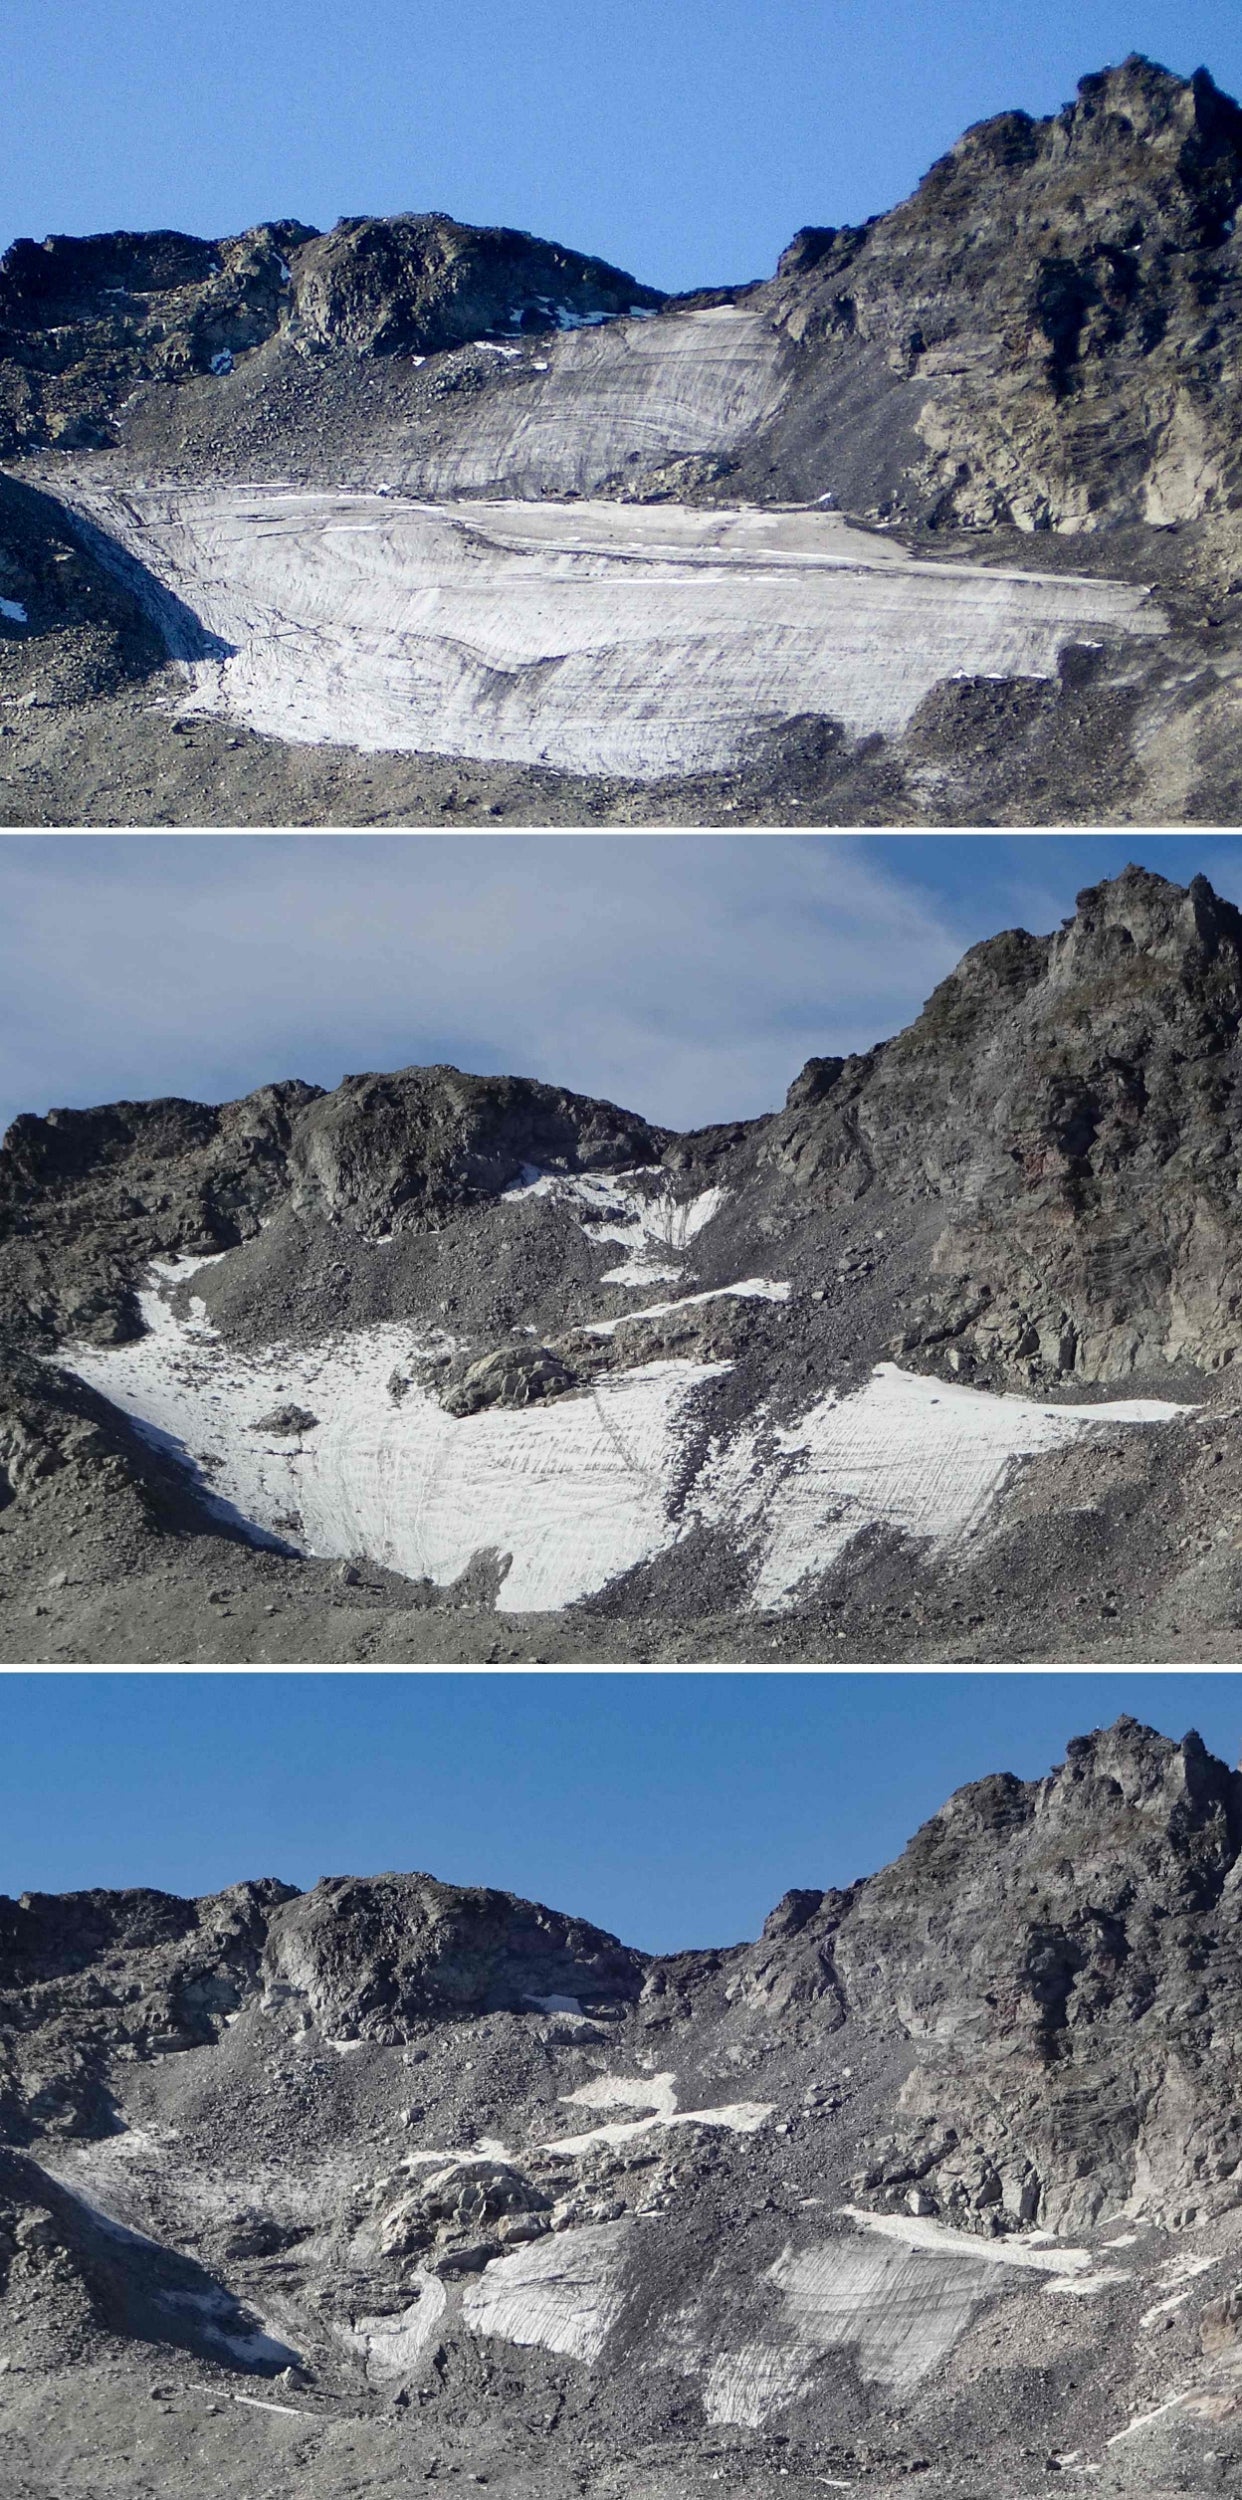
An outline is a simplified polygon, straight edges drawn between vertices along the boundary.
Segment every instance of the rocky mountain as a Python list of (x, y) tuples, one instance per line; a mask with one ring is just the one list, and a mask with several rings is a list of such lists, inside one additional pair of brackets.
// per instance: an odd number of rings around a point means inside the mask
[[(326, 236), (287, 220), (220, 242), (163, 234), (16, 242), (0, 268), (0, 698), (12, 712), (0, 806), (6, 821), (439, 822), (473, 808), (528, 822), (786, 820), (863, 823), (1235, 822), (1238, 671), (1241, 111), (1202, 70), (1186, 81), (1136, 56), (1082, 80), (1075, 102), (1043, 122), (1015, 110), (972, 128), (900, 206), (856, 229), (805, 228), (769, 279), (668, 299), (605, 264), (520, 234), (464, 227), (441, 215), (346, 219)], [(105, 597), (126, 610), (105, 660), (96, 615)]]
[(972, 949), (906, 1032), (858, 1057), (811, 1059), (778, 1113), (682, 1135), (548, 1084), (434, 1068), (346, 1078), (333, 1093), (291, 1079), (224, 1106), (165, 1100), (19, 1118), (0, 1151), (0, 1644), (9, 1659), (531, 1658), (1234, 1658), (1242, 1612), (1239, 1254), (1242, 916), (1199, 876), (1186, 889), (1137, 867), (1082, 894), (1072, 919), (1048, 937), (1011, 930)]
[(754, 1943), (655, 1957), (540, 1905), (411, 1873), (326, 1878), (307, 1894), (269, 1878), (197, 1902), (139, 1890), (0, 1900), (3, 2071), (0, 2161), (0, 2328), (6, 2487), (15, 2500), (177, 2500), (191, 2489), (283, 2500), (488, 2485), (505, 2494), (692, 2500), (721, 2484), (750, 2496), (831, 2488), (1018, 2500), (1062, 2473), (1113, 2494), (1227, 2493), (1242, 2463), (1241, 2170), (1237, 2062), (1242, 1781), (1190, 1734), (1178, 1745), (1126, 1718), (1073, 1744), (1047, 1779), (995, 1776), (958, 1792), (893, 1865), (840, 1891), (790, 1891)]

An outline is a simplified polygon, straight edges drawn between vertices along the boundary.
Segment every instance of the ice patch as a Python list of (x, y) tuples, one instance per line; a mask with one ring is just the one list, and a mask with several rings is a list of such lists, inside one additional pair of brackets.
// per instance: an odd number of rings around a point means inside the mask
[(28, 623), (28, 616), (26, 608), (21, 602), (0, 597), (0, 614), (10, 621), (24, 625)]
[(226, 348), (213, 355), (210, 361), (210, 369), (213, 375), (222, 376), (232, 372), (234, 365), (233, 353)]
[[(498, 1597), (502, 1610), (558, 1609), (669, 1544), (677, 1532), (670, 1508), (693, 1394), (729, 1366), (664, 1360), (596, 1380), (588, 1393), (538, 1408), (451, 1418), (432, 1395), (414, 1386), (397, 1402), (389, 1394), (390, 1375), (419, 1350), (412, 1331), (390, 1323), (302, 1347), (238, 1354), (215, 1335), (200, 1310), (181, 1318), (158, 1283), (138, 1297), (147, 1334), (122, 1347), (67, 1347), (60, 1360), (129, 1415), (154, 1444), (191, 1465), (217, 1513), (324, 1557), (363, 1554), (403, 1574), (444, 1584), (458, 1578), (481, 1546), (512, 1558)], [(303, 1438), (273, 1434), (263, 1420), (279, 1403), (300, 1405), (319, 1419)]]
[(402, 2312), (387, 2316), (359, 2316), (349, 2331), (349, 2341), (364, 2352), (369, 2377), (379, 2380), (400, 2376), (413, 2367), (434, 2336), (449, 2304), (444, 2286), (435, 2275), (419, 2273), (416, 2297)]
[(762, 2279), (781, 2296), (769, 2329), (732, 2350), (719, 2350), (719, 2326), (693, 2315), (683, 2325), (680, 2341), (683, 2367), (704, 2379), (704, 2410), (709, 2421), (757, 2428), (806, 2392), (825, 2359), (833, 2353), (850, 2352), (861, 2379), (897, 2397), (905, 2396), (942, 2364), (969, 2326), (978, 2308), (998, 2291), (997, 2277), (979, 2258), (978, 2243), (971, 2258), (850, 2238), (836, 2239), (796, 2252), (788, 2248)]
[(1085, 1406), (1044, 1406), (1028, 1399), (991, 1394), (905, 1371), (886, 1361), (863, 1387), (845, 1398), (830, 1394), (791, 1427), (774, 1427), (762, 1415), (714, 1457), (695, 1496), (706, 1522), (736, 1530), (748, 1528), (759, 1563), (751, 1602), (770, 1609), (790, 1604), (806, 1575), (830, 1568), (866, 1526), (882, 1525), (942, 1547), (978, 1528), (1015, 1463), (1066, 1443), (1098, 1427), (1160, 1424), (1194, 1410), (1165, 1400), (1124, 1400)]
[(761, 1278), (753, 1278), (659, 1304), (643, 1307), (617, 1318), (601, 1322), (583, 1323), (581, 1333), (602, 1337), (612, 1337), (620, 1327), (630, 1325), (632, 1321), (653, 1320), (678, 1311), (726, 1298), (757, 1299), (781, 1304), (788, 1300), (791, 1288), (788, 1284)]
[[(398, 1400), (388, 1384), (413, 1358), (442, 1350), (443, 1334), (384, 1323), (300, 1346), (237, 1351), (215, 1334), (199, 1296), (173, 1309), (201, 1260), (158, 1261), (139, 1300), (146, 1334), (122, 1346), (67, 1345), (55, 1359), (126, 1412), (152, 1444), (190, 1468), (214, 1513), (262, 1540), (325, 1556), (366, 1556), (409, 1577), (449, 1584), (483, 1547), (505, 1558), (498, 1602), (503, 1611), (561, 1608), (704, 1526), (724, 1531), (753, 1562), (752, 1604), (788, 1605), (808, 1575), (828, 1568), (868, 1526), (882, 1525), (941, 1547), (978, 1529), (1016, 1462), (1100, 1427), (1158, 1424), (1189, 1410), (1161, 1400), (1059, 1408), (977, 1392), (882, 1365), (860, 1391), (818, 1401), (796, 1425), (774, 1428), (760, 1412), (688, 1473), (701, 1391), (730, 1370), (728, 1363), (665, 1359), (602, 1375), (585, 1391), (539, 1406), (455, 1418), (414, 1382)], [(591, 1236), (671, 1240), (675, 1256), (715, 1212), (723, 1193), (710, 1190), (691, 1202), (617, 1195), (615, 1179), (536, 1175), (510, 1195), (563, 1195)], [(300, 1435), (273, 1432), (266, 1419), (280, 1405), (300, 1406), (317, 1420)], [(754, 1278), (728, 1290), (781, 1300), (781, 1286)], [(583, 1323), (607, 1336), (615, 1322)]]
[[(1064, 645), (1101, 626), (1143, 636), (1164, 631), (1164, 619), (1141, 592), (1121, 582), (922, 560), (820, 508), (794, 512), (592, 502), (466, 500), (467, 478), (454, 476), (438, 491), (463, 495), (447, 502), (265, 486), (108, 488), (83, 476), (75, 491), (81, 508), (228, 647), (227, 655), (195, 664), (196, 702), (291, 742), (348, 742), (368, 751), (421, 749), (647, 779), (728, 766), (757, 721), (815, 712), (838, 718), (853, 736), (900, 733), (931, 686), (954, 673), (1053, 677)], [(540, 399), (559, 390), (578, 341), (562, 341), (555, 373), (495, 399), (523, 401), (501, 424), (540, 433)], [(692, 357), (713, 337), (714, 314), (659, 323), (662, 364), (682, 332)], [(635, 383), (648, 332), (627, 327), (617, 344)], [(377, 534), (353, 545), (335, 526), (349, 516), (381, 520)], [(615, 468), (642, 442), (625, 426)], [(580, 337), (592, 349), (608, 334), (589, 323)]]
[(530, 2243), (490, 2263), (481, 2276), (467, 2282), (462, 2297), (463, 2320), (475, 2333), (502, 2338), (520, 2346), (537, 2345), (590, 2364), (598, 2359), (623, 2302), (620, 2278), (630, 2233), (627, 2224), (587, 2226)]
[(630, 1172), (608, 1175), (567, 1175), (526, 1167), (521, 1181), (502, 1193), (506, 1201), (543, 1198), (570, 1210), (590, 1240), (616, 1243), (626, 1250), (625, 1262), (602, 1273), (600, 1282), (641, 1288), (657, 1282), (678, 1280), (682, 1269), (660, 1261), (683, 1257), (690, 1244), (722, 1208), (731, 1193), (725, 1188), (711, 1187), (688, 1199), (678, 1198), (664, 1180), (659, 1167), (637, 1167)]
[(550, 2139), (542, 2150), (579, 2153), (599, 2144), (620, 2145), (658, 2128), (688, 2125), (725, 2129), (746, 2134), (757, 2132), (772, 2115), (774, 2105), (749, 2102), (683, 2111), (678, 2110), (674, 2074), (670, 2071), (650, 2077), (630, 2078), (601, 2075), (563, 2098), (565, 2104), (594, 2108), (624, 2106), (646, 2110), (651, 2114), (629, 2121), (608, 2122), (580, 2134)]

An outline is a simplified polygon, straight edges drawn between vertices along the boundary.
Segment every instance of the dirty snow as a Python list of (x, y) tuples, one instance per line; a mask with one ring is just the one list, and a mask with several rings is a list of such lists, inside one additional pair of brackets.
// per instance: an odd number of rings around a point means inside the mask
[[(300, 490), (271, 486), (108, 488), (83, 477), (73, 492), (82, 510), (231, 650), (191, 665), (192, 703), (291, 741), (446, 753), (648, 778), (728, 766), (756, 722), (812, 712), (838, 717), (853, 735), (899, 732), (933, 683), (957, 672), (1052, 677), (1062, 647), (1094, 625), (1150, 635), (1164, 624), (1142, 593), (1118, 582), (925, 561), (825, 510), (710, 509), (597, 502), (424, 501), (388, 493)], [(374, 522), (361, 540), (341, 524)]]

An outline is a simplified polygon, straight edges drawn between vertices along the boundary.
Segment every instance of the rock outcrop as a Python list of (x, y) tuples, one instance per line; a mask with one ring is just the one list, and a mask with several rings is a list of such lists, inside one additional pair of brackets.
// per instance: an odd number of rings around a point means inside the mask
[(548, 332), (660, 307), (665, 298), (607, 264), (511, 230), (466, 227), (441, 214), (344, 218), (327, 234), (287, 219), (217, 242), (172, 232), (17, 240), (0, 259), (0, 455), (37, 448), (90, 449), (112, 442), (118, 411), (136, 387), (230, 374), (238, 360), (276, 337), (306, 356), (329, 352), (349, 357), (431, 355), (480, 337)]

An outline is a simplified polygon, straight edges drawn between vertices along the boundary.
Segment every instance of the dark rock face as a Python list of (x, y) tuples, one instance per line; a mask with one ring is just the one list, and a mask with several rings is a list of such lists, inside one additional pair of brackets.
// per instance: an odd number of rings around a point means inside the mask
[(591, 1926), (503, 1893), (444, 1885), (427, 1876), (390, 1875), (369, 1879), (329, 1879), (297, 1899), (271, 1925), (263, 1971), (268, 1992), (304, 1999), (310, 2020), (332, 2037), (395, 2043), (413, 2036), (428, 2020), (535, 2007), (543, 1997), (565, 1996), (622, 2004), (638, 1997), (647, 1961)]
[(933, 1347), (964, 1375), (996, 1363), (1034, 1383), (1071, 1374), (1100, 1381), (1182, 1357), (1206, 1369), (1234, 1357), (1242, 1316), (1234, 1280), (1238, 1175), (1233, 1108), (1242, 1076), (1242, 917), (1199, 877), (1185, 890), (1138, 868), (1081, 894), (1073, 923), (1049, 939), (1012, 931), (972, 949), (905, 1034), (856, 1062), (811, 1062), (760, 1150), (806, 1190), (862, 1197), (877, 1187), (944, 1204), (948, 1221), (936, 1249), (930, 1303), (908, 1329), (904, 1351)]
[(95, 1892), (0, 1901), (0, 2131), (9, 2142), (28, 2143), (37, 2137), (107, 2134), (113, 2125), (108, 2077), (113, 2063), (211, 2041), (254, 1982), (269, 1914), (292, 1888), (268, 1879), (195, 1902), (152, 1891)]
[(511, 230), (469, 228), (441, 215), (345, 219), (327, 235), (308, 240), (297, 259), (291, 339), (312, 353), (340, 349), (366, 356), (438, 352), (493, 333), (536, 334), (660, 307), (665, 298), (609, 265)]
[(430, 1224), (519, 1180), (526, 1164), (571, 1171), (610, 1170), (658, 1159), (667, 1136), (626, 1111), (527, 1079), (477, 1077), (444, 1067), (347, 1078), (331, 1095), (294, 1079), (219, 1108), (173, 1100), (17, 1119), (0, 1153), (0, 1259), (9, 1269), (4, 1302), (27, 1326), (86, 1329), (104, 1339), (132, 1329), (132, 1282), (150, 1256), (224, 1249), (256, 1234), (260, 1218), (282, 1202), (374, 1237), (401, 1225)]
[(509, 230), (467, 228), (444, 216), (344, 219), (326, 236), (294, 220), (267, 224), (218, 243), (172, 232), (17, 240), (0, 261), (0, 453), (36, 448), (91, 449), (112, 441), (116, 408), (142, 382), (181, 383), (196, 375), (227, 375), (237, 360), (278, 335), (309, 355), (333, 350), (349, 357), (437, 352), (497, 330), (507, 334), (546, 330), (659, 306), (665, 299), (607, 264)]
[(832, 1932), (832, 1955), (851, 2009), (868, 2022), (898, 2019), (920, 2054), (901, 2101), (911, 2121), (870, 2182), (903, 2198), (917, 2178), (933, 2213), (988, 2231), (1038, 2216), (1056, 2229), (1079, 2228), (1136, 2196), (1162, 2199), (1182, 2224), (1233, 2205), (1242, 2179), (1242, 2124), (1234, 2066), (1242, 1969), (1242, 1778), (1209, 1755), (1193, 1733), (1178, 1747), (1125, 1718), (1108, 1731), (1071, 1743), (1065, 1767), (1040, 1783), (993, 1778), (962, 1791), (912, 1842), (901, 1860), (852, 1894)]
[[(873, 476), (842, 497), (982, 527), (1014, 521), (1023, 529), (1088, 529), (1119, 513), (1156, 522), (1185, 519), (1235, 498), (1241, 265), (1233, 223), (1242, 191), (1242, 113), (1202, 70), (1186, 82), (1136, 55), (1082, 82), (1075, 102), (1049, 121), (1010, 111), (969, 130), (905, 203), (862, 229), (804, 230), (781, 261), (776, 318), (799, 347), (806, 373), (776, 434), (787, 433), (791, 454), (821, 468), (851, 449), (833, 441), (832, 401), (850, 402), (854, 374), (867, 370)], [(826, 422), (817, 457), (801, 440), (796, 403), (812, 392)], [(891, 481), (884, 494), (884, 405), (888, 403)]]

